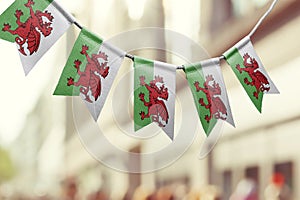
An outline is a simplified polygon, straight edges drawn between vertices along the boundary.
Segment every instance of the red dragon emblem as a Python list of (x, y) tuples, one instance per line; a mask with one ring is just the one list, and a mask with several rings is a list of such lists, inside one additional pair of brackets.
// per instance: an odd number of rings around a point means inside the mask
[(85, 71), (80, 71), (80, 65), (83, 63), (79, 60), (75, 60), (74, 62), (74, 66), (76, 69), (79, 76), (79, 77), (78, 81), (74, 82), (74, 78), (72, 77), (71, 77), (67, 79), (68, 81), (67, 85), (69, 86), (73, 85), (77, 87), (80, 87), (80, 92), (85, 96), (85, 100), (88, 102), (92, 103), (92, 101), (90, 95), (94, 98), (95, 102), (97, 100), (101, 94), (101, 77), (106, 78), (109, 72), (108, 60), (108, 56), (104, 53), (103, 52), (99, 52), (99, 54), (94, 54), (90, 57), (87, 52), (88, 48), (88, 46), (84, 45), (83, 44), (81, 54), (86, 56), (87, 62), (86, 66), (84, 70)]
[(202, 91), (206, 96), (208, 103), (206, 104), (204, 103), (204, 99), (202, 98), (199, 99), (199, 104), (204, 107), (210, 111), (210, 115), (205, 115), (205, 120), (209, 123), (212, 118), (226, 120), (227, 118), (227, 110), (225, 105), (222, 100), (219, 96), (221, 95), (221, 89), (219, 85), (214, 79), (212, 75), (207, 75), (206, 80), (203, 84), (203, 88), (199, 86), (199, 82), (195, 82), (194, 85), (196, 89), (197, 92)]
[(258, 99), (259, 92), (263, 92), (271, 90), (270, 89), (270, 87), (269, 82), (267, 78), (263, 73), (258, 70), (259, 68), (259, 66), (255, 58), (251, 58), (247, 52), (243, 57), (244, 61), (243, 66), (244, 64), (245, 68), (241, 68), (239, 64), (236, 67), (241, 74), (244, 70), (244, 72), (248, 73), (248, 74), (252, 80), (253, 81), (249, 81), (248, 77), (244, 79), (244, 82), (248, 85), (254, 86), (256, 89), (256, 90), (253, 94), (256, 99)]
[[(157, 123), (161, 127), (165, 127), (168, 122), (169, 116), (166, 105), (165, 104), (163, 100), (167, 100), (169, 95), (168, 92), (168, 88), (165, 88), (165, 86), (163, 83), (163, 78), (156, 75), (154, 80), (150, 81), (150, 84), (146, 84), (145, 81), (145, 76), (140, 76), (140, 84), (141, 86), (145, 86), (146, 88), (149, 92), (149, 99), (148, 103), (145, 99), (145, 94), (140, 92), (139, 97), (140, 99), (148, 109), (148, 113), (146, 115), (145, 112), (140, 112), (141, 119), (143, 120), (146, 118), (151, 118), (152, 121)], [(162, 84), (160, 87), (156, 84)]]
[(48, 11), (42, 12), (38, 10), (34, 13), (32, 6), (33, 5), (35, 4), (33, 0), (28, 0), (28, 1), (25, 5), (26, 7), (30, 9), (30, 16), (23, 24), (20, 19), (23, 14), (24, 13), (20, 10), (16, 10), (15, 14), (16, 20), (16, 22), (18, 26), (15, 30), (11, 30), (11, 25), (7, 23), (5, 23), (3, 28), (2, 31), (6, 31), (12, 34), (13, 35), (17, 35), (16, 39), (15, 40), (16, 42), (19, 46), (19, 50), (23, 55), (27, 56), (27, 52), (26, 54), (24, 47), (25, 43), (27, 43), (26, 47), (29, 52), (30, 56), (31, 55), (38, 50), (40, 43), (42, 33), (45, 38), (51, 34), (53, 28), (51, 27), (50, 27), (54, 18)]

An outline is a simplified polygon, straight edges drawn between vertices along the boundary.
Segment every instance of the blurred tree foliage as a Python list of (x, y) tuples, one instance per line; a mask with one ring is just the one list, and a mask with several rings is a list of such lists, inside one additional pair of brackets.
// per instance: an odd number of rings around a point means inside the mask
[(8, 152), (0, 147), (0, 183), (1, 183), (10, 179), (14, 176), (15, 172), (14, 166)]

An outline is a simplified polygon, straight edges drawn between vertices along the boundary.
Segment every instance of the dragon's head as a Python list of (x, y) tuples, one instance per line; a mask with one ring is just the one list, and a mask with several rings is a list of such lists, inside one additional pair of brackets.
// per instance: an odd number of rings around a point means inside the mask
[(45, 37), (50, 35), (53, 29), (51, 26), (54, 18), (51, 14), (51, 13), (47, 11), (43, 12), (42, 12), (38, 10), (37, 9), (35, 16), (36, 14), (36, 16), (38, 20), (39, 29), (43, 34)]
[(245, 62), (249, 65), (246, 67), (250, 68), (254, 68), (255, 69), (259, 68), (259, 65), (257, 61), (253, 56), (253, 58), (247, 53), (242, 57), (244, 58), (244, 62)]
[(165, 88), (163, 84), (160, 88), (160, 97), (163, 99), (167, 100), (168, 98), (169, 93), (168, 92), (168, 88)]
[(155, 79), (151, 81), (150, 82), (150, 87), (154, 89), (158, 92), (159, 90), (159, 86), (158, 88), (157, 83), (158, 85), (163, 84), (163, 78), (159, 76), (155, 76)]
[(99, 52), (98, 54), (92, 54), (91, 58), (96, 64), (97, 62), (97, 66), (99, 63), (99, 70), (102, 66), (103, 69), (107, 64), (108, 60), (108, 56), (103, 52)]
[(165, 87), (164, 83), (163, 78), (159, 76), (155, 76), (155, 79), (150, 82), (150, 87), (154, 89), (159, 96), (161, 98), (166, 100), (167, 98), (168, 100), (168, 89), (166, 88)]
[(219, 95), (221, 94), (221, 90), (220, 86), (215, 80), (212, 75), (208, 75), (206, 78), (205, 85), (204, 83), (205, 87), (206, 88), (207, 88), (210, 94), (210, 96)]
[(209, 91), (211, 87), (212, 89), (212, 86), (210, 85), (213, 81), (214, 83), (214, 79), (212, 75), (208, 75), (207, 77), (206, 75), (206, 79), (204, 83), (204, 87), (205, 89), (209, 89)]

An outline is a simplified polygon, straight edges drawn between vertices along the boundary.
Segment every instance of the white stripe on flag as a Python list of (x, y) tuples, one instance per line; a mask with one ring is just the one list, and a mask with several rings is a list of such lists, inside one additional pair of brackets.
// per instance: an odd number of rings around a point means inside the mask
[(154, 61), (154, 79), (156, 75), (157, 76), (163, 77), (163, 80), (166, 88), (167, 87), (168, 88), (169, 96), (167, 101), (164, 101), (168, 111), (169, 117), (168, 124), (166, 124), (166, 126), (162, 128), (165, 133), (173, 140), (174, 136), (174, 122), (175, 108), (176, 88), (176, 68), (178, 68), (174, 65), (157, 61)]
[(95, 121), (97, 120), (100, 114), (105, 102), (110, 90), (116, 76), (124, 58), (125, 54), (126, 53), (106, 42), (103, 42), (98, 52), (104, 52), (108, 57), (108, 62), (109, 72), (106, 78), (101, 78), (101, 92), (100, 96), (96, 102), (90, 103), (86, 101), (85, 102), (86, 97), (82, 95), (81, 95), (92, 116)]
[(227, 94), (227, 92), (225, 84), (221, 70), (220, 65), (220, 59), (218, 58), (215, 58), (207, 60), (201, 62), (202, 69), (204, 76), (204, 78), (209, 75), (213, 75), (214, 78), (217, 83), (219, 83), (219, 85), (221, 89), (221, 95), (219, 96), (224, 104), (227, 110), (227, 116), (226, 121), (232, 125), (233, 126), (235, 126), (231, 110)]
[[(23, 54), (19, 53), (24, 70), (26, 76), (29, 72), (30, 72), (35, 65), (40, 59), (51, 47), (67, 30), (74, 21), (73, 16), (69, 15), (65, 12), (62, 13), (60, 10), (62, 10), (60, 6), (59, 6), (57, 2), (53, 1), (53, 3), (48, 6), (45, 10), (47, 10), (51, 13), (54, 18), (51, 27), (53, 27), (53, 30), (51, 34), (47, 37), (45, 38), (42, 33), (41, 36), (41, 40), (38, 51), (30, 56), (24, 56)], [(18, 44), (16, 48), (19, 48)], [(26, 46), (25, 49), (27, 50)], [(61, 9), (56, 9), (59, 8)]]
[(247, 35), (246, 37), (242, 39), (239, 43), (236, 44), (236, 48), (238, 49), (239, 53), (242, 57), (247, 53), (252, 57), (255, 58), (258, 63), (259, 67), (259, 71), (267, 78), (269, 82), (270, 90), (268, 91), (264, 91), (264, 93), (274, 94), (278, 94), (279, 92), (279, 91), (271, 79), (268, 75), (259, 57), (256, 52), (250, 39)]

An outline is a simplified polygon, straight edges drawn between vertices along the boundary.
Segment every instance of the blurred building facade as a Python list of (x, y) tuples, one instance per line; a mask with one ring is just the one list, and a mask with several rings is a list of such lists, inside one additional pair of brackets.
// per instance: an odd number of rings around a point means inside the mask
[[(227, 199), (236, 189), (240, 181), (246, 178), (251, 179), (256, 183), (258, 190), (258, 198), (263, 200), (266, 187), (270, 184), (271, 178), (274, 173), (279, 173), (284, 176), (286, 185), (289, 187), (294, 199), (299, 199), (299, 157), (297, 153), (297, 133), (299, 121), (299, 107), (295, 108), (293, 98), (299, 98), (299, 91), (289, 89), (291, 85), (291, 80), (296, 80), (299, 73), (299, 44), (297, 44), (299, 28), (295, 25), (299, 23), (300, 17), (298, 10), (300, 5), (298, 1), (279, 1), (275, 9), (258, 30), (252, 38), (255, 48), (262, 59), (264, 64), (280, 91), (281, 95), (265, 96), (262, 115), (258, 113), (250, 103), (242, 89), (232, 77), (234, 76), (225, 64), (223, 70), (229, 92), (229, 96), (237, 127), (236, 129), (225, 127), (223, 136), (212, 153), (213, 166), (215, 176), (211, 183), (219, 185), (223, 192), (223, 198)], [(212, 56), (219, 55), (248, 33), (259, 18), (268, 7), (271, 1), (228, 1), (225, 6), (219, 6), (222, 1), (215, 0), (207, 4), (210, 8), (205, 15), (213, 17), (207, 20), (203, 18), (206, 29), (202, 30), (207, 42), (206, 47)]]
[[(299, 24), (300, 20), (299, 11), (300, 4), (298, 0), (279, 1), (274, 11), (266, 20), (252, 38), (256, 49), (270, 75), (282, 94), (265, 97), (262, 116), (255, 110), (227, 65), (222, 62), (222, 66), (237, 129), (224, 125), (223, 135), (210, 155), (204, 159), (198, 160), (199, 149), (205, 140), (204, 133), (198, 123), (197, 128), (184, 124), (176, 123), (186, 127), (181, 130), (187, 133), (197, 131), (194, 142), (182, 156), (171, 165), (154, 173), (140, 174), (131, 174), (123, 173), (101, 164), (88, 153), (77, 133), (82, 130), (88, 133), (93, 131), (89, 125), (91, 118), (83, 103), (72, 98), (54, 97), (51, 101), (42, 93), (39, 102), (28, 116), (26, 124), (14, 145), (18, 147), (12, 151), (15, 156), (24, 155), (24, 161), (17, 163), (20, 174), (11, 184), (19, 185), (20, 190), (25, 189), (28, 193), (49, 191), (54, 194), (59, 194), (60, 183), (67, 177), (76, 177), (81, 195), (85, 196), (100, 188), (111, 194), (111, 199), (120, 199), (127, 193), (128, 199), (132, 198), (136, 189), (141, 186), (150, 191), (168, 185), (183, 185), (196, 191), (211, 184), (218, 186), (223, 199), (228, 200), (241, 180), (248, 177), (257, 183), (259, 199), (264, 199), (264, 192), (274, 172), (282, 173), (296, 200), (300, 198), (299, 166), (300, 158), (297, 154), (299, 148), (297, 132), (300, 118), (297, 101), (300, 95), (299, 90), (295, 89), (292, 84), (299, 74), (300, 56), (299, 58), (300, 46), (297, 42), (300, 34)], [(81, 23), (105, 39), (111, 38), (117, 34), (137, 28), (152, 27), (166, 28), (175, 31), (190, 38), (203, 46), (211, 57), (218, 56), (246, 35), (269, 6), (270, 1), (224, 0), (201, 1), (195, 0), (186, 2), (169, 0), (113, 0), (109, 1), (99, 0), (80, 1), (70, 3), (62, 1), (66, 8), (71, 11)], [(161, 142), (154, 145), (152, 141), (133, 139), (123, 133), (126, 127), (133, 127), (132, 120), (125, 117), (116, 122), (112, 113), (122, 113), (125, 106), (132, 110), (132, 102), (128, 100), (118, 103), (117, 110), (113, 109), (113, 94), (111, 94), (101, 114), (99, 121), (108, 139), (124, 150), (137, 153), (150, 152), (170, 142), (161, 137)], [(178, 64), (200, 60), (202, 55), (196, 55), (192, 46), (186, 49), (189, 61), (169, 52), (154, 49), (137, 50), (132, 53), (152, 59)], [(184, 79), (184, 73), (178, 72), (177, 95), (180, 102), (186, 102), (184, 107), (177, 103), (181, 110), (176, 110), (177, 119), (182, 112), (189, 113), (189, 121), (198, 120), (188, 86)], [(79, 32), (76, 27), (72, 27), (52, 52), (67, 49), (66, 53), (51, 55), (59, 59), (51, 64), (63, 67), (65, 61)], [(123, 81), (121, 86), (117, 83), (112, 87), (125, 98), (131, 95), (128, 88), (132, 87), (131, 76), (123, 77), (132, 70), (131, 61), (125, 59), (115, 82)], [(162, 34), (158, 34), (150, 39), (154, 43), (163, 43), (167, 46), (175, 44)], [(54, 86), (44, 90), (50, 94), (58, 80), (60, 72), (56, 67), (52, 72), (53, 78), (50, 84)], [(121, 159), (102, 148), (102, 144), (98, 143), (96, 150), (117, 162)], [(155, 165), (155, 163), (145, 163), (141, 160), (133, 165)], [(26, 185), (26, 189), (21, 187), (27, 182), (33, 183)], [(89, 138), (92, 143), (96, 138)], [(175, 133), (180, 128), (175, 127)], [(129, 156), (125, 161), (130, 162)], [(80, 113), (77, 117), (74, 112)]]

